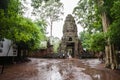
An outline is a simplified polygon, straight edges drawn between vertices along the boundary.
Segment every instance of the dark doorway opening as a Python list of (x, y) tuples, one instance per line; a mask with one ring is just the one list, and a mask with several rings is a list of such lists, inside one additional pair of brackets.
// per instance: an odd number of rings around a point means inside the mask
[(74, 56), (74, 51), (75, 53), (74, 48), (74, 43), (67, 43), (67, 52), (69, 52), (69, 53), (73, 58)]

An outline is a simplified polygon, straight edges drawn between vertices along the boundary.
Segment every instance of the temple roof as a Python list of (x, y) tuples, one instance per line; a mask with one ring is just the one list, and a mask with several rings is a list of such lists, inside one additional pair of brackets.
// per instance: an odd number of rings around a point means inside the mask
[(77, 28), (74, 18), (71, 14), (68, 14), (64, 22), (63, 30), (63, 34), (68, 31), (68, 30), (77, 32)]
[(68, 14), (65, 21), (74, 21), (74, 17), (70, 14)]

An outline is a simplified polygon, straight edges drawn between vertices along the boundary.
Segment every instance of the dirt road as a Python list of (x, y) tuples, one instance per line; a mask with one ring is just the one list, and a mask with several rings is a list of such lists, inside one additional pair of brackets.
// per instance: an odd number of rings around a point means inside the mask
[(4, 74), (0, 74), (0, 80), (120, 80), (120, 71), (113, 70), (107, 69), (103, 67), (104, 65), (97, 59), (88, 59), (84, 60), (76, 59), (40, 59), (30, 58), (31, 60), (30, 62), (22, 63), (6, 66), (5, 69)]

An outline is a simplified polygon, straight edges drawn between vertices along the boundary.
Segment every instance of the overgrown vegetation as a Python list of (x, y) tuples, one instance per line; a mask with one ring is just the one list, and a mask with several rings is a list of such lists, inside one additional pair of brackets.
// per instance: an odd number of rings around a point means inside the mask
[[(44, 22), (40, 21), (39, 22), (36, 23), (31, 20), (24, 17), (23, 18), (22, 11), (21, 2), (18, 0), (8, 0), (8, 5), (7, 3), (4, 5), (3, 6), (9, 6), (4, 8), (2, 7), (0, 9), (0, 19), (1, 17), (0, 22), (0, 38), (3, 39), (1, 38), (6, 38), (12, 40), (13, 42), (18, 44), (21, 45), (21, 43), (22, 43), (27, 46), (27, 48), (32, 50), (36, 49), (40, 47), (40, 41), (45, 38), (45, 35), (44, 26), (46, 26)], [(37, 23), (38, 23), (40, 24), (38, 25)], [(5, 1), (0, 1), (3, 2)]]
[(80, 25), (84, 28), (84, 32), (81, 33), (80, 36), (81, 34), (82, 43), (84, 47), (85, 48), (89, 50), (98, 51), (105, 51), (106, 57), (106, 67), (110, 67), (110, 68), (114, 69), (118, 67), (118, 63), (116, 58), (117, 56), (115, 55), (119, 53), (114, 53), (120, 50), (119, 44), (120, 42), (120, 34), (119, 29), (120, 24), (119, 23), (120, 19), (120, 15), (119, 10), (120, 12), (120, 5), (119, 7), (120, 1), (118, 0), (86, 0), (80, 0), (77, 6), (77, 7), (74, 8), (74, 13), (78, 22), (79, 23), (83, 25)]

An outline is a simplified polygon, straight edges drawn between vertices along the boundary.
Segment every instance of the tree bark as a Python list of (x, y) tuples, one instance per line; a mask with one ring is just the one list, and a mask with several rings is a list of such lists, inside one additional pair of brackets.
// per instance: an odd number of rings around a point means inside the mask
[[(118, 66), (116, 66), (117, 64), (117, 60), (115, 51), (114, 46), (114, 45), (110, 43), (110, 38), (108, 38), (106, 39), (107, 45), (105, 47), (105, 55), (106, 53), (105, 60), (105, 66), (110, 68), (114, 69)], [(109, 24), (110, 26), (110, 21), (105, 11), (102, 11), (101, 14), (102, 24), (103, 28), (103, 32), (106, 33), (108, 30)], [(104, 5), (104, 0), (97, 0), (97, 3), (99, 7), (104, 7), (104, 6), (103, 3)]]
[[(110, 67), (110, 58), (111, 54), (110, 56), (111, 50), (109, 40), (108, 38), (107, 41), (107, 45), (105, 47), (105, 52), (106, 56), (105, 61), (105, 65), (106, 67)], [(108, 29), (109, 23), (109, 19), (107, 17), (105, 12), (102, 12), (101, 16), (102, 18), (103, 31), (106, 33)]]
[[(105, 66), (111, 68), (112, 69), (116, 69), (117, 67), (117, 62), (116, 55), (114, 47), (114, 45), (110, 43), (110, 39), (108, 37), (107, 41), (107, 45), (105, 47), (105, 51), (106, 57), (105, 62)], [(102, 18), (103, 31), (106, 33), (108, 30), (108, 28), (110, 24), (109, 20), (105, 12), (102, 12), (102, 16), (101, 14)]]
[(53, 23), (51, 20), (50, 25), (50, 35), (52, 38), (52, 33)]
[(111, 47), (112, 48), (112, 52), (111, 55), (112, 53), (111, 62), (111, 68), (113, 69), (117, 69), (118, 67), (117, 58), (115, 50), (113, 43)]

